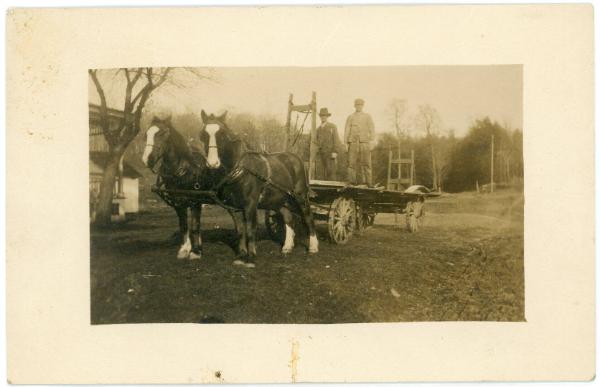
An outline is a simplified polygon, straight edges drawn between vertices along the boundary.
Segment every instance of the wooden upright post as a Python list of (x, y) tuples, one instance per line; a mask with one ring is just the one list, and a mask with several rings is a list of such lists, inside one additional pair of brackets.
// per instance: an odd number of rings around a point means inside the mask
[(313, 91), (310, 105), (311, 115), (311, 129), (309, 145), (309, 181), (315, 177), (315, 160), (317, 148), (316, 140), (317, 116), (317, 111), (316, 92)]
[(401, 140), (400, 131), (398, 127), (397, 130), (397, 134), (396, 132), (397, 138), (397, 148), (398, 156), (397, 158), (400, 163), (399, 162), (398, 169), (398, 178), (401, 182), (403, 178), (402, 171), (402, 159), (401, 144)]
[(291, 119), (293, 103), (293, 94), (290, 93), (288, 103), (288, 109), (286, 123), (286, 133), (285, 142), (284, 147), (285, 145), (285, 151), (289, 151), (290, 150), (291, 128)]
[(415, 173), (414, 154), (414, 150), (411, 150), (411, 158), (410, 177), (410, 184), (411, 186), (415, 184)]
[(492, 133), (491, 140), (491, 183), (490, 192), (494, 192), (494, 136)]
[(391, 146), (388, 153), (388, 160), (387, 179), (387, 189), (390, 190), (394, 189), (394, 187), (392, 187), (391, 176), (392, 162), (393, 152), (391, 148)]

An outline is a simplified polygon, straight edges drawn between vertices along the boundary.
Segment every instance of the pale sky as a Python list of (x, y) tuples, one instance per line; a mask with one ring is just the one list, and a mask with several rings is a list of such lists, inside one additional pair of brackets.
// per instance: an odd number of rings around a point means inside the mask
[[(429, 66), (323, 67), (307, 68), (297, 67), (213, 68), (219, 82), (200, 81), (186, 77), (188, 87), (180, 88), (166, 85), (156, 91), (147, 108), (151, 110), (156, 106), (164, 106), (176, 113), (190, 111), (199, 113), (202, 108), (209, 113), (219, 113), (226, 109), (234, 113), (270, 114), (285, 122), (289, 92), (293, 93), (295, 104), (309, 104), (312, 91), (316, 91), (318, 108), (327, 107), (332, 114), (329, 120), (337, 125), (342, 136), (346, 117), (353, 112), (353, 100), (360, 97), (365, 100), (364, 111), (372, 115), (375, 125), (375, 130), (380, 133), (393, 130), (388, 106), (393, 99), (404, 99), (407, 103), (409, 115), (415, 112), (418, 105), (428, 104), (437, 109), (441, 117), (443, 130), (454, 129), (456, 136), (462, 136), (466, 133), (473, 120), (487, 116), (512, 128), (522, 128), (522, 67), (518, 65), (496, 66)], [(106, 86), (110, 107), (122, 108), (122, 74), (115, 76), (114, 72), (102, 75), (101, 80)], [(98, 96), (90, 80), (90, 101), (97, 103)]]

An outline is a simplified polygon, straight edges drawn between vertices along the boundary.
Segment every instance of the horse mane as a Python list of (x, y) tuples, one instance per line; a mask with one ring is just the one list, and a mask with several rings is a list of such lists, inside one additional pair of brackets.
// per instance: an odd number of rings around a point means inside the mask
[(191, 151), (187, 143), (182, 134), (177, 131), (172, 125), (169, 120), (169, 122), (163, 122), (162, 124), (169, 128), (169, 137), (178, 155), (191, 159), (192, 155)]

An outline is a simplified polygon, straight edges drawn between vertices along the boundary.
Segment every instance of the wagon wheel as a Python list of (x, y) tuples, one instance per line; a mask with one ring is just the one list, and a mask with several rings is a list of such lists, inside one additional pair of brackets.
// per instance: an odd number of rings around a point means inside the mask
[(359, 234), (363, 232), (366, 227), (364, 215), (363, 208), (357, 201), (356, 203), (355, 208), (356, 228), (356, 230)]
[(338, 197), (332, 203), (329, 211), (328, 220), (328, 229), (331, 240), (337, 244), (345, 244), (350, 240), (356, 226), (356, 213), (354, 200), (342, 197)]
[(361, 232), (373, 225), (375, 216), (375, 213), (364, 210), (362, 206), (358, 202), (356, 205), (356, 228), (358, 232)]
[(265, 212), (265, 225), (268, 234), (271, 239), (279, 243), (283, 243), (285, 236), (285, 223), (282, 214), (278, 211), (269, 210)]
[(366, 227), (370, 227), (373, 226), (376, 213), (374, 212), (370, 212), (365, 214), (365, 221)]
[(406, 223), (408, 231), (413, 233), (418, 231), (421, 225), (422, 219), (424, 215), (424, 200), (419, 198), (419, 201), (413, 202), (408, 202), (406, 209)]

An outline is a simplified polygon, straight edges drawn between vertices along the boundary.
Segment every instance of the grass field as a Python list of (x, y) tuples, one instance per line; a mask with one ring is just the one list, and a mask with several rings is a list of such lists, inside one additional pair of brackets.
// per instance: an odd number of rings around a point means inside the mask
[(215, 323), (333, 323), (472, 320), (505, 321), (524, 321), (523, 224), (523, 193), (501, 192), (484, 195), (467, 193), (444, 196), (426, 203), (426, 215), (422, 229), (415, 235), (395, 226), (393, 214), (378, 214), (374, 226), (355, 237), (346, 245), (333, 245), (327, 241), (325, 224), (319, 224), (320, 253), (307, 255), (306, 241), (299, 239), (292, 254), (282, 257), (279, 245), (268, 239), (262, 225), (259, 230), (257, 267), (252, 269), (233, 266), (235, 238), (230, 217), (221, 208), (209, 207), (203, 211), (204, 258), (197, 261), (180, 261), (175, 258), (178, 247), (171, 238), (178, 225), (173, 209), (159, 207), (139, 215), (137, 219), (109, 230), (91, 230), (91, 314), (93, 324), (168, 322)]

